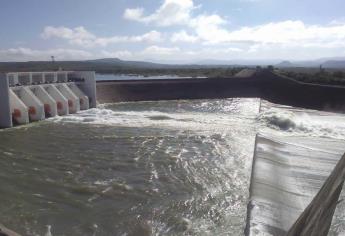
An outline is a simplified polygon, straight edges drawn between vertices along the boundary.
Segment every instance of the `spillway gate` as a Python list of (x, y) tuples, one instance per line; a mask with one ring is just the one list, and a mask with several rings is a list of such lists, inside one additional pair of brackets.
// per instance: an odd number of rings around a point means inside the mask
[(55, 72), (15, 72), (4, 74), (0, 74), (0, 128), (9, 128), (15, 125), (27, 124), (33, 121), (39, 121), (50, 117), (67, 115), (79, 112), (81, 110), (85, 110), (96, 107), (96, 88), (95, 73), (88, 71), (57, 71)]

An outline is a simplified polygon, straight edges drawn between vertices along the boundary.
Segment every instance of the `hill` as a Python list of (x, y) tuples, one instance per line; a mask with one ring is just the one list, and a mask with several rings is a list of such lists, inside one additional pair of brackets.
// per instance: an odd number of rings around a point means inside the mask
[(323, 67), (326, 68), (345, 68), (345, 60), (329, 60), (331, 61), (327, 61), (322, 64)]
[(289, 61), (282, 61), (281, 63), (274, 65), (278, 68), (283, 68), (294, 67), (298, 67), (298, 65), (294, 64)]

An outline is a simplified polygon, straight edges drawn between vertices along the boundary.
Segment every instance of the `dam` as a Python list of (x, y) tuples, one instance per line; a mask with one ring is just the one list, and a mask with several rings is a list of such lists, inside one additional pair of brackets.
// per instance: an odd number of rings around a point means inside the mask
[(11, 73), (0, 75), (0, 128), (9, 128), (16, 124), (20, 125), (35, 121), (39, 121), (50, 117), (61, 116), (76, 113), (81, 110), (85, 110), (96, 107), (96, 85), (94, 72), (83, 72), (61, 71), (59, 72), (25, 72)]
[[(265, 100), (277, 100), (288, 104), (297, 101), (285, 92), (278, 77), (273, 90), (254, 85), (263, 81), (257, 77), (214, 79), (216, 80), (187, 79), (176, 82), (171, 80), (149, 81), (102, 81), (96, 83), (98, 107), (77, 112), (69, 110), (69, 115), (59, 115), (43, 121), (0, 131), (0, 161), (1, 209), (0, 222), (23, 235), (44, 235), (49, 224), (53, 235), (237, 235), (253, 235), (285, 235), (316, 194), (339, 160), (345, 147), (345, 115), (318, 111), (297, 107), (282, 106)], [(322, 100), (318, 98), (311, 99), (309, 95), (320, 93), (319, 87), (310, 87), (287, 80), (291, 88), (303, 87), (295, 90), (304, 107), (334, 108), (342, 102), (334, 98), (341, 98), (340, 88), (328, 88), (333, 95)], [(345, 232), (344, 215), (345, 203), (339, 202), (331, 229), (331, 235), (340, 235)], [(73, 81), (64, 80), (61, 84), (75, 83), (86, 96), (91, 96), (80, 85), (86, 75), (73, 76), (64, 74)], [(12, 91), (25, 85), (8, 86)], [(311, 92), (303, 97), (302, 90)], [(47, 145), (39, 145), (49, 139)], [(38, 85), (31, 83), (29, 87)]]

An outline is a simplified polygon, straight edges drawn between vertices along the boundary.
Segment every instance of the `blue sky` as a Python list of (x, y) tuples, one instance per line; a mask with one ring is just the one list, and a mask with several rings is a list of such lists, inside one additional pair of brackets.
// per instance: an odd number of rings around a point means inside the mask
[(341, 0), (331, 0), (327, 1), (315, 0), (180, 0), (72, 0), (1, 0), (0, 43), (0, 61), (49, 60), (52, 54), (59, 60), (71, 60), (113, 57), (129, 60), (180, 61), (195, 61), (205, 59), (231, 60), (236, 59), (278, 59), (299, 60), (329, 57), (341, 57), (345, 55), (345, 2)]

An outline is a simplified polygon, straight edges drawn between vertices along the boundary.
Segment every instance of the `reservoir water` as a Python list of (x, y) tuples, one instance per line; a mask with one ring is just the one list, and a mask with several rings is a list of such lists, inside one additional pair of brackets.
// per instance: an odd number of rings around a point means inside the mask
[[(63, 117), (52, 118), (41, 122), (0, 131), (0, 222), (24, 235), (45, 235), (49, 224), (53, 235), (227, 235), (243, 235), (246, 220), (249, 189), (255, 137), (258, 132), (293, 137), (320, 137), (330, 140), (343, 140), (345, 136), (345, 116), (337, 114), (319, 112), (280, 106), (256, 99), (223, 99), (219, 100), (172, 101), (101, 104), (98, 108)], [(343, 232), (343, 218), (338, 218), (337, 231)]]

